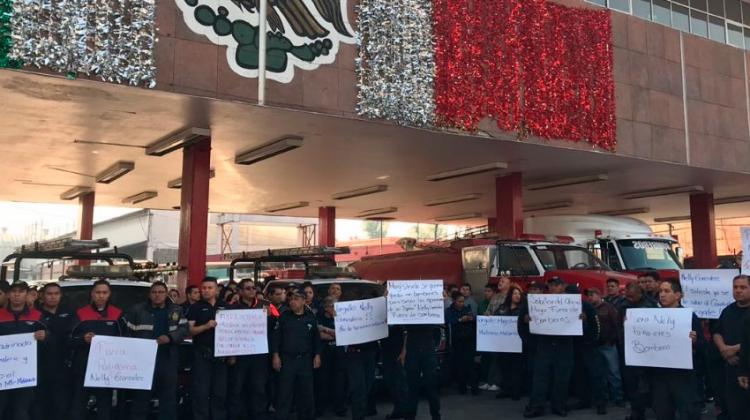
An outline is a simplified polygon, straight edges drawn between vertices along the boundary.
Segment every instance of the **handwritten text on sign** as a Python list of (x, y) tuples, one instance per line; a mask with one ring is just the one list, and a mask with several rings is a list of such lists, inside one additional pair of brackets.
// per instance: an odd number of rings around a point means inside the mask
[(97, 335), (92, 339), (85, 377), (84, 387), (151, 390), (158, 343), (154, 340), (104, 336)]
[(20, 334), (0, 336), (0, 391), (20, 388), (33, 387), (37, 385), (37, 343), (34, 338), (32, 332), (27, 334)]
[(580, 317), (582, 310), (581, 296), (577, 294), (530, 294), (528, 297), (530, 324), (530, 330), (531, 334), (545, 335), (568, 336), (583, 336), (582, 323)]
[(336, 314), (335, 319), (336, 343), (339, 346), (351, 345), (365, 343), (375, 341), (384, 338), (388, 336), (386, 298), (380, 297), (372, 299), (335, 303), (335, 310)]
[(750, 273), (750, 227), (741, 227), (740, 229), (742, 241), (742, 245), (743, 253), (741, 266), (743, 275)]
[(690, 337), (692, 321), (692, 310), (687, 308), (665, 309), (659, 308), (657, 309), (628, 309), (626, 313), (625, 330), (625, 361), (628, 366), (658, 367), (684, 369), (692, 369), (692, 343)]
[(477, 316), (477, 351), (486, 352), (515, 353), (522, 353), (522, 342), (517, 330), (518, 316)]
[(227, 310), (218, 312), (216, 316), (217, 325), (215, 335), (215, 357), (262, 354), (268, 353), (267, 317), (264, 309), (244, 309), (242, 310)]
[(388, 325), (427, 324), (444, 324), (443, 280), (405, 280), (403, 281), (388, 281), (388, 294), (387, 298), (388, 320)]
[(695, 313), (699, 318), (710, 319), (718, 319), (723, 309), (734, 301), (732, 291), (732, 279), (738, 274), (738, 270), (715, 269), (696, 269), (694, 270), (680, 270), (680, 282), (682, 286), (684, 296), (682, 302), (685, 307), (693, 309)]

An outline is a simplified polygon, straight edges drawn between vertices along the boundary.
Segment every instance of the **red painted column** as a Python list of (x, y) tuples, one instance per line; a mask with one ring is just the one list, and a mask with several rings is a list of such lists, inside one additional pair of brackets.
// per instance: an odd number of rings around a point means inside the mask
[(718, 264), (714, 211), (713, 194), (707, 193), (695, 194), (690, 196), (690, 211), (693, 251), (695, 267), (709, 269), (716, 268)]
[(318, 237), (318, 242), (319, 246), (331, 247), (335, 247), (335, 240), (336, 230), (335, 225), (336, 211), (335, 207), (320, 207), (319, 210)]
[(199, 285), (205, 275), (208, 214), (211, 138), (184, 148), (183, 153), (180, 230), (179, 235), (178, 265), (186, 269), (180, 271), (178, 279), (180, 288), (184, 290), (187, 285)]
[(91, 240), (93, 233), (93, 223), (95, 200), (95, 192), (91, 192), (79, 197), (79, 212), (78, 235), (78, 239), (85, 240)]
[(496, 178), (496, 208), (495, 231), (500, 239), (518, 239), (523, 233), (523, 212), (522, 189), (522, 174), (519, 172), (515, 172), (508, 175)]

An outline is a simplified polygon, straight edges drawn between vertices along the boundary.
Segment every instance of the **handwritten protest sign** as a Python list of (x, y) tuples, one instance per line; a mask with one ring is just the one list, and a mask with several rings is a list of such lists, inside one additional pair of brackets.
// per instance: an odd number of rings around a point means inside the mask
[(477, 316), (477, 351), (484, 352), (517, 353), (522, 353), (522, 342), (517, 330), (517, 316)]
[(341, 346), (359, 344), (378, 340), (388, 336), (386, 298), (380, 296), (379, 298), (335, 303), (335, 323), (336, 345)]
[(244, 309), (242, 310), (232, 310), (218, 311), (216, 317), (215, 346), (214, 353), (216, 357), (262, 354), (268, 354), (267, 313), (262, 309)]
[(92, 338), (85, 377), (84, 387), (147, 390), (151, 389), (158, 345), (155, 340), (105, 336), (97, 335)]
[(33, 387), (37, 386), (37, 343), (32, 332), (27, 334), (17, 334), (4, 336), (0, 336), (0, 391), (20, 388)]
[(680, 280), (683, 290), (683, 298), (682, 302), (683, 306), (692, 309), (699, 318), (710, 319), (718, 319), (723, 309), (734, 301), (732, 291), (732, 279), (739, 273), (738, 270), (714, 269), (696, 269), (692, 270), (680, 270)]
[(657, 309), (628, 309), (626, 314), (625, 329), (625, 361), (627, 366), (636, 366), (687, 369), (693, 369), (692, 356), (692, 343), (689, 336), (692, 322), (692, 310), (687, 308), (667, 309), (661, 308)]
[(531, 334), (566, 336), (583, 336), (582, 321), (580, 317), (582, 310), (581, 296), (578, 294), (530, 294), (528, 297), (530, 324), (530, 330)]
[(407, 280), (403, 281), (388, 281), (388, 294), (387, 298), (388, 320), (388, 325), (429, 324), (444, 324), (443, 280)]
[(746, 274), (750, 273), (750, 227), (741, 227), (740, 229), (742, 241), (742, 247), (743, 253), (741, 267), (742, 273)]

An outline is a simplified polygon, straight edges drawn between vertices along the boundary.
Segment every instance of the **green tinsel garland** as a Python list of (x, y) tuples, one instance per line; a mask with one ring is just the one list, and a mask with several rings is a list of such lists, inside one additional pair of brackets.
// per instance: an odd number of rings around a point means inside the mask
[(22, 63), (16, 60), (10, 59), (8, 55), (11, 49), (13, 40), (11, 34), (12, 30), (11, 23), (13, 12), (13, 0), (0, 0), (0, 68), (21, 68)]

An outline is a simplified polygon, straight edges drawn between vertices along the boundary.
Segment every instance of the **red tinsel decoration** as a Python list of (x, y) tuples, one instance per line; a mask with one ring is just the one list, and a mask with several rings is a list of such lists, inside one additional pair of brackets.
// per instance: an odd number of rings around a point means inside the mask
[(499, 128), (506, 131), (518, 130), (522, 135), (528, 131), (537, 137), (587, 141), (606, 150), (614, 150), (616, 142), (611, 18), (609, 12), (570, 8), (542, 0), (433, 0), (436, 65), (435, 91), (437, 124), (473, 131), (483, 118), (490, 117), (496, 120)]

